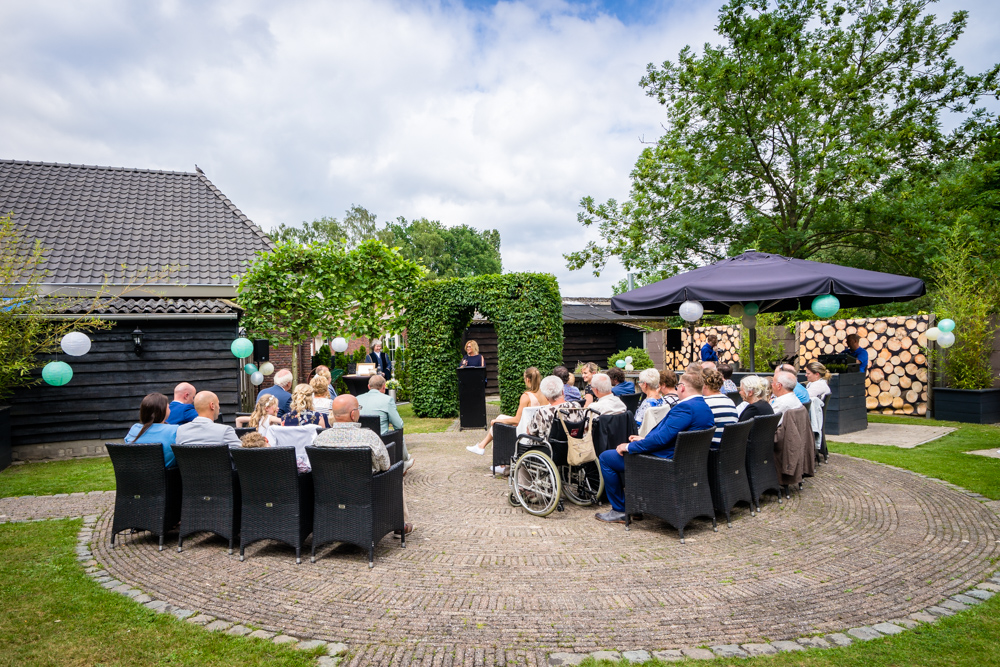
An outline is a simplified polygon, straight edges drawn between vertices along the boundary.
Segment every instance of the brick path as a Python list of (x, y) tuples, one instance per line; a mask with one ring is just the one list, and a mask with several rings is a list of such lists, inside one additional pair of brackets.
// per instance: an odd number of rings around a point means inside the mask
[(124, 538), (113, 552), (107, 545), (110, 511), (96, 524), (94, 556), (112, 576), (179, 606), (268, 630), (349, 643), (352, 664), (542, 664), (548, 651), (588, 652), (601, 649), (658, 649), (790, 639), (817, 632), (833, 632), (905, 616), (961, 591), (990, 575), (990, 558), (1000, 556), (1000, 521), (988, 506), (939, 482), (884, 466), (836, 455), (782, 507), (770, 495), (760, 516), (739, 508), (731, 527), (714, 534), (708, 521), (692, 525), (682, 546), (673, 529), (650, 517), (629, 531), (594, 521), (593, 510), (571, 506), (540, 520), (508, 505), (506, 483), (487, 474), (488, 457), (475, 457), (464, 450), (480, 432), (408, 436), (408, 445), (419, 463), (406, 478), (406, 494), (416, 528), (403, 551), (391, 537), (381, 542), (372, 571), (360, 549), (324, 547), (320, 561), (296, 566), (291, 549), (271, 542), (249, 546), (245, 563), (227, 555), (222, 539), (198, 535), (185, 542), (185, 552), (157, 551), (156, 540), (143, 534)]
[(87, 493), (60, 494), (48, 496), (27, 496), (0, 498), (0, 523), (39, 520), (55, 518), (98, 515), (114, 505), (115, 491), (94, 491)]

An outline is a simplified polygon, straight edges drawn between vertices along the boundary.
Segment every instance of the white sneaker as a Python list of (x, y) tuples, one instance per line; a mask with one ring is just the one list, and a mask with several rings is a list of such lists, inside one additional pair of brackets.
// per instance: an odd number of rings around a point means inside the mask
[(495, 475), (505, 475), (507, 471), (507, 466), (491, 466), (491, 472)]
[(467, 446), (466, 449), (470, 452), (479, 455), (484, 455), (485, 449), (481, 449), (476, 446)]

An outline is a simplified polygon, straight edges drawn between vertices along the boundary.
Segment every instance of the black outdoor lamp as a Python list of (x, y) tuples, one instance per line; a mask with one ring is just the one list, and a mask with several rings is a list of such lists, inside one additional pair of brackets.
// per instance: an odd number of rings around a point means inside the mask
[(142, 350), (143, 338), (143, 332), (138, 327), (132, 332), (132, 336), (134, 345), (134, 352), (137, 356), (141, 356), (143, 349)]

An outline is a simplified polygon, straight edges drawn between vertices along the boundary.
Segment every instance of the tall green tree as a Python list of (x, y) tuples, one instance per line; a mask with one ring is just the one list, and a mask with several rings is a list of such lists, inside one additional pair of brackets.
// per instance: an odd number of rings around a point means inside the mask
[[(966, 156), (977, 130), (993, 118), (972, 108), (980, 96), (998, 96), (999, 65), (980, 75), (968, 75), (949, 54), (967, 24), (967, 12), (957, 12), (945, 23), (926, 13), (930, 0), (730, 0), (720, 11), (717, 30), (724, 43), (705, 46), (701, 56), (685, 46), (676, 60), (650, 66), (639, 84), (665, 108), (665, 135), (643, 150), (632, 173), (632, 189), (628, 201), (597, 204), (590, 196), (581, 200), (580, 224), (597, 227), (601, 240), (565, 256), (571, 270), (590, 265), (598, 276), (610, 258), (618, 257), (627, 268), (643, 271), (648, 282), (752, 248), (804, 259), (842, 250), (865, 250), (883, 240), (884, 230), (871, 230), (843, 211), (875, 193), (893, 174), (943, 159)], [(940, 115), (945, 111), (967, 113), (966, 121), (951, 134), (941, 130)]]
[(304, 222), (300, 225), (280, 224), (271, 234), (272, 239), (277, 243), (289, 241), (301, 244), (326, 243), (330, 242), (355, 247), (366, 241), (379, 238), (377, 220), (377, 216), (361, 206), (354, 204), (345, 212), (343, 220), (325, 216), (310, 222)]
[(480, 231), (466, 225), (446, 227), (440, 222), (422, 218), (408, 222), (400, 216), (395, 222), (389, 223), (381, 235), (387, 244), (399, 247), (405, 256), (428, 268), (427, 279), (433, 279), (498, 274), (502, 272), (499, 231), (493, 229)]

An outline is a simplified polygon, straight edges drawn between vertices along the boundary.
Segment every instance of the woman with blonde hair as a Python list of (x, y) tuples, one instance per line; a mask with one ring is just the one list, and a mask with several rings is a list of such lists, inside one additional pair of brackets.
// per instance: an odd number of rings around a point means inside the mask
[(826, 398), (832, 393), (828, 384), (831, 374), (824, 365), (817, 361), (812, 361), (807, 364), (804, 370), (807, 380), (806, 388), (810, 398), (817, 398), (825, 402)]
[(314, 424), (326, 428), (330, 427), (327, 416), (314, 410), (314, 389), (308, 384), (299, 384), (293, 389), (290, 404), (290, 411), (283, 417), (282, 426), (296, 426)]
[(460, 368), (473, 367), (484, 367), (485, 365), (483, 356), (480, 352), (478, 344), (475, 340), (468, 340), (465, 345), (464, 349), (466, 353), (460, 365)]
[(332, 408), (332, 400), (329, 396), (328, 389), (330, 383), (329, 376), (319, 372), (309, 383), (314, 391), (314, 397), (313, 402), (315, 410), (327, 416)]
[(595, 362), (588, 362), (580, 366), (580, 370), (584, 383), (581, 393), (583, 398), (583, 404), (586, 408), (597, 398), (590, 386), (591, 378), (596, 374), (600, 372), (600, 368)]
[(741, 380), (739, 392), (744, 401), (738, 406), (739, 420), (745, 421), (756, 416), (773, 415), (774, 411), (768, 400), (769, 384), (767, 380), (755, 375), (745, 377)]
[(540, 391), (541, 375), (537, 367), (529, 367), (524, 373), (523, 377), (526, 389), (520, 398), (518, 408), (514, 416), (500, 414), (496, 419), (492, 420), (486, 436), (477, 444), (466, 448), (470, 452), (482, 456), (485, 452), (485, 447), (492, 443), (493, 437), (492, 425), (497, 423), (517, 425), (521, 423), (523, 413), (526, 408), (533, 408), (549, 404), (548, 400)]
[(277, 397), (271, 394), (260, 394), (253, 412), (248, 416), (241, 416), (236, 418), (236, 427), (246, 427), (255, 428), (262, 434), (270, 425), (280, 425), (282, 420), (277, 417), (279, 406)]

